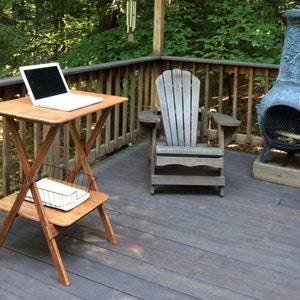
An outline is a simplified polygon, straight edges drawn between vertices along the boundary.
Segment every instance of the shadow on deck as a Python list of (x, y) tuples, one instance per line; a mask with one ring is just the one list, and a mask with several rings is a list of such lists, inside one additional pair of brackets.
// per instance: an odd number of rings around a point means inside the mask
[(68, 288), (59, 283), (55, 267), (39, 224), (21, 218), (17, 218), (0, 251), (0, 299), (181, 299), (266, 299), (279, 300), (300, 299), (300, 202), (298, 189), (278, 185), (252, 179), (252, 165), (256, 157), (246, 153), (226, 151), (225, 158), (225, 172), (226, 178), (225, 197), (219, 198), (217, 188), (183, 187), (160, 188), (154, 196), (150, 195), (148, 149), (145, 141), (124, 150), (93, 167), (95, 174), (100, 177), (98, 183), (99, 189), (109, 194), (111, 199), (105, 204), (118, 241), (117, 246), (107, 242), (101, 221), (96, 211), (81, 220), (56, 238), (71, 284)]

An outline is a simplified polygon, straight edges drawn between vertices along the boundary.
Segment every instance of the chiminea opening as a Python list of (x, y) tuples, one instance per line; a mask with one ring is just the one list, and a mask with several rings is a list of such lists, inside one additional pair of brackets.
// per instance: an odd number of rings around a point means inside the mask
[(275, 84), (265, 96), (261, 102), (257, 107), (257, 115), (260, 129), (265, 139), (265, 143), (264, 148), (260, 157), (260, 162), (265, 162), (268, 152), (273, 148), (285, 151), (291, 155), (300, 152), (300, 8), (285, 11), (285, 15), (287, 20), (287, 29), (280, 63), (279, 74), (276, 80)]
[(262, 121), (261, 130), (270, 148), (276, 148), (280, 150), (286, 151), (290, 154), (300, 151), (300, 111), (296, 108), (285, 105), (274, 105), (269, 108), (264, 115)]

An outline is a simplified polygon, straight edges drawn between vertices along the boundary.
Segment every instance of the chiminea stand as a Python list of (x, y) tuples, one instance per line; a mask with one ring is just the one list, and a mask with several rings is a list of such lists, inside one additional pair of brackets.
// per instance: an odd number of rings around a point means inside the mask
[(260, 156), (257, 157), (253, 164), (252, 176), (256, 179), (261, 180), (269, 182), (297, 188), (300, 188), (300, 155), (287, 155), (287, 153), (283, 151), (275, 150), (271, 150), (268, 154), (265, 162), (261, 162)]

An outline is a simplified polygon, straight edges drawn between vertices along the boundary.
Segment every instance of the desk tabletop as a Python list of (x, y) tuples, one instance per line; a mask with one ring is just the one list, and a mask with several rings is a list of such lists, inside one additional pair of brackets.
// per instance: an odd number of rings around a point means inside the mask
[(84, 116), (88, 114), (103, 110), (124, 102), (128, 100), (128, 98), (119, 96), (87, 92), (76, 91), (72, 91), (72, 93), (75, 93), (88, 95), (102, 97), (103, 101), (99, 103), (88, 106), (75, 110), (69, 112), (34, 106), (31, 101), (29, 97), (19, 98), (17, 99), (0, 102), (0, 116), (8, 117), (12, 117), (18, 119), (33, 121), (34, 122), (52, 125), (56, 125), (66, 123), (77, 118)]

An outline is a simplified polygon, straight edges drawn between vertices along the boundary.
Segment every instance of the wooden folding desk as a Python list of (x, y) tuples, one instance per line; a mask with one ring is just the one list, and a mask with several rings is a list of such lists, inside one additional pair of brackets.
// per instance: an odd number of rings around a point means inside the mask
[[(20, 162), (24, 172), (24, 181), (18, 193), (14, 193), (0, 200), (0, 209), (7, 211), (8, 213), (3, 221), (0, 233), (0, 247), (1, 247), (16, 216), (21, 216), (41, 223), (53, 260), (57, 270), (60, 281), (65, 285), (70, 284), (55, 238), (59, 234), (61, 230), (71, 225), (95, 209), (98, 208), (109, 242), (116, 244), (115, 236), (107, 214), (103, 205), (109, 197), (107, 194), (98, 191), (87, 157), (111, 110), (114, 106), (128, 100), (124, 97), (98, 94), (96, 95), (104, 98), (103, 102), (69, 112), (55, 110), (33, 106), (28, 97), (14, 100), (6, 101), (0, 103), (0, 115), (6, 118), (13, 139), (15, 144)], [(89, 174), (88, 179), (91, 185), (90, 198), (75, 208), (67, 212), (44, 206), (34, 180), (59, 129), (63, 124), (67, 124), (76, 148), (79, 154), (79, 158), (68, 178), (68, 182), (72, 183), (81, 169), (85, 174)], [(18, 131), (16, 120), (22, 120), (49, 125), (50, 128), (33, 162), (29, 163), (25, 148)], [(86, 144), (82, 145), (74, 124), (75, 119), (101, 110), (101, 115)], [(25, 196), (30, 188), (34, 200), (33, 204), (24, 200)], [(75, 92), (94, 95), (93, 93), (79, 92)]]

